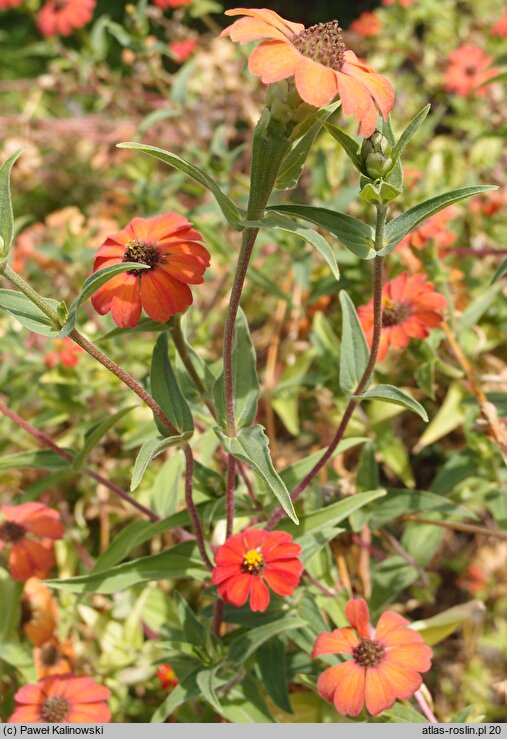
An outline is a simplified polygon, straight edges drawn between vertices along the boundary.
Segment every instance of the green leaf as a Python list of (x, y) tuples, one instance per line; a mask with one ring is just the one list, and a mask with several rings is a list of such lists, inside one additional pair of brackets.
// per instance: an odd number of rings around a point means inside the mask
[(391, 709), (384, 711), (381, 715), (381, 720), (396, 723), (428, 723), (427, 719), (420, 713), (413, 708), (408, 704), (406, 705), (396, 702)]
[[(257, 372), (255, 348), (251, 338), (247, 318), (240, 307), (237, 315), (235, 327), (235, 333), (233, 349), (233, 369), (234, 385), (233, 389), (235, 401), (235, 418), (238, 428), (251, 425), (256, 418), (260, 390)], [(218, 412), (218, 420), (224, 427), (226, 423), (226, 417), (223, 374), (222, 372), (212, 389), (213, 398)]]
[(200, 168), (195, 166), (176, 155), (159, 148), (134, 142), (127, 142), (118, 144), (118, 148), (123, 148), (136, 150), (158, 159), (171, 166), (181, 171), (185, 174), (198, 182), (209, 190), (213, 195), (223, 214), (233, 229), (237, 230), (241, 230), (240, 223), (242, 219), (242, 215), (237, 207), (233, 202), (221, 189), (216, 183), (205, 171)]
[[(403, 171), (400, 158), (398, 158), (395, 162), (393, 167), (384, 180), (392, 185), (399, 191), (403, 191)], [(392, 128), (391, 117), (389, 114), (387, 121), (382, 121), (381, 125), (382, 133), (387, 139), (393, 150), (397, 146)]]
[(338, 239), (350, 251), (361, 259), (372, 259), (376, 254), (374, 247), (374, 233), (371, 227), (350, 216), (324, 208), (305, 205), (277, 205), (267, 209), (274, 210), (278, 213), (292, 215), (303, 219), (315, 224), (328, 231)]
[[(0, 289), (0, 307), (7, 311), (13, 316), (26, 328), (40, 335), (56, 337), (60, 326), (56, 326), (30, 299), (20, 292), (8, 289)], [(45, 299), (49, 306), (55, 310), (57, 310), (60, 304), (57, 300)]]
[(23, 150), (21, 149), (16, 152), (3, 163), (0, 168), (0, 258), (7, 255), (12, 243), (14, 228), (14, 222), (10, 188), (10, 175), (12, 167), (21, 154)]
[(102, 571), (83, 576), (45, 581), (48, 586), (55, 589), (78, 593), (93, 593), (110, 594), (118, 592), (142, 582), (192, 578), (203, 582), (209, 574), (198, 555), (189, 554), (193, 549), (186, 544), (174, 547), (161, 553), (133, 560)]
[(197, 684), (189, 689), (180, 684), (175, 687), (154, 713), (150, 721), (152, 723), (164, 723), (169, 716), (181, 705), (186, 701), (198, 695), (199, 691)]
[(362, 160), (360, 156), (360, 143), (350, 137), (346, 134), (338, 127), (320, 119), (321, 124), (342, 147), (358, 171), (365, 174)]
[(339, 380), (341, 389), (345, 392), (352, 393), (358, 386), (368, 363), (370, 352), (354, 305), (348, 294), (343, 289), (339, 295), (342, 311), (342, 335), (340, 357)]
[(179, 483), (181, 479), (185, 463), (184, 456), (180, 449), (178, 450), (164, 462), (158, 472), (152, 488), (152, 504), (154, 512), (163, 517), (169, 516), (176, 512), (178, 504)]
[(279, 502), (283, 509), (292, 520), (297, 524), (298, 520), (288, 491), (283, 481), (274, 468), (269, 451), (269, 441), (262, 426), (257, 425), (240, 430), (236, 438), (226, 436), (220, 428), (216, 427), (215, 432), (227, 452), (237, 459), (247, 463), (256, 472), (260, 475)]
[(284, 642), (277, 635), (263, 644), (258, 649), (257, 660), (263, 684), (268, 695), (279, 708), (287, 713), (293, 713), (289, 698), (287, 669), (286, 660), (286, 648)]
[(465, 392), (459, 383), (453, 383), (449, 388), (445, 400), (412, 450), (416, 454), (426, 447), (442, 438), (452, 431), (461, 426), (464, 420), (463, 399)]
[[(305, 458), (294, 463), (280, 472), (280, 476), (284, 482), (286, 486), (290, 489), (296, 486), (308, 473), (326, 452), (328, 448), (323, 448)], [(339, 443), (336, 449), (330, 459), (337, 455), (342, 453), (358, 445), (368, 441), (368, 437), (347, 437)]]
[(474, 195), (498, 189), (496, 186), (476, 186), (474, 187), (465, 187), (456, 189), (425, 201), (413, 207), (388, 223), (385, 229), (384, 246), (378, 253), (381, 257), (391, 253), (406, 235), (430, 217), (452, 204)]
[(199, 672), (196, 677), (197, 684), (200, 689), (202, 696), (211, 706), (217, 713), (222, 714), (223, 709), (217, 697), (215, 690), (215, 684), (217, 683), (216, 674), (218, 670), (218, 667), (214, 667)]
[(186, 641), (194, 646), (201, 647), (205, 646), (207, 641), (207, 631), (201, 622), (197, 618), (188, 604), (181, 594), (176, 589), (173, 593), (176, 603), (179, 621), (182, 627)]
[(402, 191), (386, 181), (380, 180), (377, 182), (379, 183), (367, 182), (361, 190), (359, 195), (360, 199), (368, 203), (373, 204), (385, 205), (391, 202), (399, 196)]
[(367, 391), (359, 396), (362, 399), (374, 399), (381, 400), (385, 402), (403, 406), (420, 416), (424, 421), (428, 422), (427, 412), (421, 404), (410, 396), (396, 387), (389, 385), (381, 384)]
[(95, 272), (87, 278), (83, 284), (81, 291), (71, 304), (66, 322), (58, 334), (60, 338), (65, 338), (71, 333), (75, 326), (79, 307), (101, 287), (116, 275), (129, 270), (149, 269), (148, 265), (132, 262), (122, 262), (118, 264), (111, 265)]
[(458, 518), (477, 518), (474, 514), (462, 507), (457, 505), (449, 499), (431, 492), (422, 490), (388, 489), (387, 494), (382, 500), (378, 501), (371, 507), (371, 511), (364, 511), (368, 516), (369, 525), (373, 529), (378, 528), (393, 520), (406, 514), (414, 514), (431, 511), (439, 511)]
[(414, 622), (409, 626), (419, 632), (427, 644), (431, 646), (440, 642), (460, 627), (467, 623), (477, 623), (484, 619), (485, 613), (485, 607), (482, 601), (475, 600), (449, 608), (430, 618)]
[(34, 683), (37, 679), (37, 675), (35, 667), (31, 648), (26, 644), (20, 644), (16, 642), (2, 642), (0, 645), (0, 660), (5, 662), (19, 671), (27, 683)]
[(0, 644), (8, 642), (17, 637), (19, 632), (20, 616), (20, 606), (23, 588), (23, 583), (14, 580), (4, 568), (0, 567), (0, 601), (2, 604), (0, 611)]
[(449, 723), (466, 723), (468, 718), (474, 709), (474, 705), (472, 704), (463, 709), (463, 710), (456, 713), (449, 719)]
[(0, 470), (29, 468), (53, 470), (60, 470), (69, 466), (69, 462), (54, 452), (49, 450), (35, 450), (31, 451), (17, 453), (0, 457)]
[(186, 433), (175, 436), (163, 438), (157, 437), (149, 440), (144, 443), (141, 448), (136, 459), (132, 476), (130, 489), (132, 493), (139, 485), (143, 477), (150, 462), (157, 456), (169, 448), (185, 441), (191, 436), (191, 433)]
[(283, 633), (295, 630), (306, 626), (307, 622), (299, 617), (287, 616), (282, 619), (254, 628), (236, 638), (231, 641), (229, 649), (229, 659), (237, 665), (243, 664), (259, 647), (270, 639)]
[[(188, 439), (194, 431), (194, 424), (191, 411), (179, 387), (169, 359), (169, 344), (168, 335), (165, 331), (158, 338), (153, 351), (150, 374), (150, 384), (152, 395), (176, 429)], [(155, 415), (155, 421), (161, 434), (167, 437), (170, 432)]]
[(459, 329), (461, 331), (475, 327), (482, 317), (494, 302), (501, 287), (501, 283), (497, 283), (485, 288), (484, 292), (479, 295), (464, 311), (459, 321)]
[(75, 468), (81, 467), (90, 453), (115, 424), (136, 406), (131, 406), (121, 410), (106, 418), (89, 430), (85, 437), (85, 442), (82, 449), (74, 456), (73, 464)]
[(301, 227), (295, 222), (279, 213), (275, 210), (270, 210), (261, 222), (245, 222), (245, 226), (258, 226), (261, 228), (267, 228), (278, 229), (292, 234), (306, 241), (316, 248), (327, 264), (336, 280), (340, 280), (340, 274), (335, 255), (332, 249), (326, 240), (317, 232), (313, 229)]
[(401, 155), (407, 145), (417, 132), (426, 118), (432, 105), (428, 104), (413, 118), (401, 135), (395, 146), (394, 146), (392, 154), (393, 160), (397, 160)]
[(347, 518), (353, 513), (374, 500), (386, 495), (386, 490), (381, 489), (363, 493), (359, 493), (348, 497), (333, 504), (312, 512), (301, 517), (300, 525), (296, 528), (290, 521), (281, 521), (276, 528), (279, 530), (287, 531), (297, 538), (312, 531), (317, 531), (335, 526), (339, 523)]
[(275, 723), (262, 696), (261, 687), (254, 679), (247, 675), (240, 685), (235, 686), (228, 696), (222, 699), (223, 710), (222, 715), (231, 723)]
[(492, 284), (502, 278), (506, 273), (507, 275), (507, 259), (505, 259), (500, 265), (497, 269), (491, 281)]

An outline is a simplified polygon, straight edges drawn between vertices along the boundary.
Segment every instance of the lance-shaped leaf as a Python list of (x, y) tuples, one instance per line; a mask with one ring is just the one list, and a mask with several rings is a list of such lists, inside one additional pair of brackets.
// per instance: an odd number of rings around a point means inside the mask
[[(194, 432), (194, 424), (191, 411), (179, 387), (169, 359), (169, 342), (167, 332), (161, 334), (158, 338), (153, 351), (150, 375), (150, 384), (152, 395), (176, 429), (187, 438)], [(155, 420), (160, 433), (166, 436), (170, 433), (164, 424), (155, 416)]]
[(502, 278), (506, 273), (507, 275), (507, 259), (505, 259), (500, 265), (497, 269), (493, 277), (491, 282), (493, 283), (497, 281)]
[[(259, 383), (257, 374), (255, 349), (250, 335), (248, 322), (244, 313), (240, 308), (236, 319), (233, 352), (233, 370), (234, 384), (233, 388), (235, 401), (235, 418), (238, 428), (251, 425), (256, 417), (259, 394)], [(222, 425), (226, 426), (223, 371), (213, 387), (212, 394), (218, 413), (218, 419)]]
[(350, 216), (324, 208), (305, 205), (277, 205), (267, 210), (274, 210), (278, 213), (293, 215), (315, 224), (328, 231), (333, 235), (350, 251), (361, 259), (370, 259), (375, 256), (374, 243), (374, 233), (371, 227)]
[[(394, 166), (384, 179), (400, 192), (403, 190), (403, 171), (399, 155), (396, 161), (395, 159)], [(389, 114), (387, 121), (382, 121), (381, 127), (383, 135), (384, 135), (393, 149), (395, 148), (396, 142), (392, 128), (391, 117)], [(361, 183), (361, 187), (364, 187), (363, 183)]]
[(133, 491), (138, 487), (151, 461), (156, 457), (169, 448), (185, 441), (191, 436), (192, 432), (187, 432), (182, 434), (164, 438), (157, 437), (149, 440), (144, 443), (141, 448), (136, 459), (132, 476), (130, 489)]
[(410, 141), (420, 128), (427, 116), (432, 105), (428, 104), (411, 120), (407, 127), (403, 132), (393, 149), (392, 155), (394, 160), (398, 160), (405, 148)]
[(342, 333), (340, 357), (339, 379), (340, 387), (344, 392), (351, 393), (355, 391), (366, 368), (370, 353), (354, 304), (346, 292), (342, 290), (339, 296), (342, 309)]
[(234, 457), (248, 464), (264, 481), (289, 517), (297, 524), (298, 521), (288, 489), (274, 467), (270, 456), (269, 441), (262, 426), (256, 425), (248, 428), (241, 429), (237, 437), (226, 436), (220, 428), (216, 427), (215, 431), (226, 451)]
[(380, 384), (357, 397), (364, 399), (374, 399), (402, 406), (412, 411), (421, 417), (424, 421), (428, 422), (428, 416), (426, 411), (421, 404), (406, 393), (391, 385)]
[(360, 154), (360, 143), (346, 134), (338, 127), (322, 119), (320, 123), (342, 147), (358, 171), (362, 174), (366, 174)]
[(337, 281), (340, 279), (339, 270), (334, 252), (326, 240), (318, 232), (313, 229), (300, 226), (293, 220), (285, 217), (280, 213), (272, 209), (260, 222), (245, 222), (245, 226), (250, 226), (281, 230), (294, 235), (306, 241), (316, 248), (319, 253), (324, 259), (328, 265)]
[(212, 178), (202, 169), (188, 162), (176, 155), (157, 147), (150, 146), (134, 142), (127, 142), (118, 144), (118, 148), (123, 148), (136, 150), (158, 159), (171, 166), (177, 169), (198, 182), (209, 190), (213, 195), (223, 214), (233, 229), (241, 230), (240, 223), (242, 216), (241, 212), (231, 199), (226, 195)]
[(95, 272), (87, 278), (83, 284), (81, 291), (71, 304), (66, 322), (58, 334), (60, 338), (65, 338), (71, 333), (75, 326), (78, 308), (101, 287), (113, 277), (119, 274), (130, 270), (149, 269), (148, 265), (132, 262), (122, 262), (118, 264), (111, 265)]
[(459, 188), (430, 199), (413, 207), (388, 223), (385, 230), (384, 243), (384, 247), (379, 252), (379, 256), (385, 256), (394, 250), (394, 249), (407, 234), (429, 218), (450, 205), (471, 196), (489, 191), (496, 190), (497, 186), (476, 186), (470, 187)]
[[(14, 290), (4, 289), (0, 289), (0, 308), (5, 310), (18, 320), (24, 327), (40, 335), (57, 337), (59, 327), (54, 324), (48, 316), (26, 296), (22, 293)], [(45, 299), (49, 307), (56, 311), (61, 303), (51, 299)]]
[(10, 175), (12, 167), (22, 152), (21, 148), (5, 161), (0, 167), (0, 258), (7, 255), (11, 245), (13, 237), (14, 225), (13, 213), (10, 189)]

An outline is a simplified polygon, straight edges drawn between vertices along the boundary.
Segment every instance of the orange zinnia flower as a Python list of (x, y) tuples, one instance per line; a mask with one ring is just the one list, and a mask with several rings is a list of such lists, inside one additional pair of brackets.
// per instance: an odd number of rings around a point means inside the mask
[(215, 565), (212, 575), (212, 584), (218, 586), (218, 593), (224, 601), (238, 607), (244, 605), (249, 597), (252, 611), (266, 611), (270, 601), (270, 595), (266, 582), (275, 593), (282, 596), (291, 595), (297, 586), (304, 567), (298, 558), (302, 548), (293, 541), (290, 534), (282, 532), (270, 532), (258, 529), (251, 529), (227, 538), (225, 543), (217, 549), (215, 556)]
[(313, 658), (326, 654), (340, 654), (349, 655), (353, 658), (323, 671), (317, 683), (318, 692), (328, 701), (333, 701), (337, 711), (343, 715), (357, 716), (365, 703), (370, 714), (376, 715), (390, 708), (397, 699), (406, 700), (420, 688), (422, 679), (419, 673), (430, 670), (432, 651), (424, 642), (421, 636), (410, 628), (406, 619), (391, 610), (382, 614), (374, 631), (370, 626), (368, 606), (363, 599), (350, 599), (345, 606), (345, 613), (351, 627), (342, 628), (318, 636), (312, 654)]
[(382, 22), (374, 12), (363, 12), (356, 20), (351, 23), (349, 30), (353, 31), (364, 37), (372, 37), (377, 35), (382, 26)]
[(15, 693), (16, 708), (8, 723), (105, 723), (111, 721), (111, 713), (106, 701), (110, 696), (110, 690), (99, 685), (91, 677), (76, 677), (68, 675), (60, 675), (45, 678), (36, 684), (27, 684)]
[(170, 664), (164, 663), (156, 670), (156, 678), (160, 681), (162, 689), (167, 690), (176, 686), (179, 682), (173, 669)]
[(39, 646), (50, 639), (54, 634), (58, 614), (56, 601), (52, 598), (50, 590), (41, 582), (36, 578), (30, 578), (25, 582), (21, 604), (21, 624), (23, 629), (31, 642), (35, 646)]
[(319, 108), (329, 103), (339, 95), (344, 113), (354, 115), (360, 123), (359, 134), (369, 137), (375, 130), (379, 113), (386, 119), (394, 104), (394, 92), (389, 80), (358, 59), (352, 51), (345, 49), (340, 26), (337, 21), (312, 26), (306, 29), (302, 24), (287, 21), (271, 10), (238, 8), (226, 11), (226, 15), (246, 15), (222, 32), (221, 37), (229, 35), (232, 41), (244, 44), (257, 40), (264, 40), (251, 54), (249, 60), (249, 71), (266, 83), (273, 83), (294, 76), (295, 84), (301, 99), (310, 105)]
[[(397, 349), (403, 349), (408, 345), (410, 338), (426, 338), (429, 334), (428, 329), (439, 326), (444, 321), (440, 311), (444, 310), (447, 304), (445, 297), (434, 290), (432, 282), (426, 282), (426, 275), (420, 273), (411, 275), (405, 272), (384, 285), (382, 303), (382, 328), (378, 360), (384, 359), (390, 347)], [(358, 315), (367, 340), (371, 347), (373, 332), (373, 299), (366, 305), (358, 308)]]
[(479, 47), (469, 44), (465, 44), (451, 52), (448, 57), (449, 63), (445, 75), (445, 91), (454, 92), (459, 96), (465, 97), (473, 93), (480, 97), (487, 94), (489, 89), (485, 84), (499, 73), (499, 69), (490, 67), (494, 57), (489, 56)]
[(54, 350), (49, 352), (44, 356), (44, 361), (47, 366), (52, 368), (59, 364), (64, 367), (68, 368), (77, 365), (79, 360), (79, 354), (85, 350), (78, 346), (68, 337), (61, 339), (54, 339)]
[(9, 566), (11, 574), (16, 580), (25, 580), (33, 576), (43, 578), (47, 577), (51, 568), (54, 564), (54, 558), (53, 545), (51, 541), (38, 541), (28, 536), (32, 534), (45, 539), (55, 540), (63, 538), (64, 530), (59, 513), (40, 503), (27, 503), (17, 506), (3, 506), (0, 510), (6, 520), (0, 526), (0, 552), (5, 545), (11, 545), (9, 557)]
[(83, 27), (92, 19), (96, 3), (96, 0), (49, 0), (40, 10), (38, 16), (37, 25), (39, 30), (43, 35), (48, 36), (60, 35), (65, 36), (71, 35), (74, 30)]
[(49, 676), (67, 674), (73, 672), (73, 663), (75, 658), (75, 654), (71, 639), (61, 642), (55, 637), (52, 638), (34, 649), (34, 658), (38, 680)]
[(492, 36), (500, 36), (507, 39), (507, 10), (505, 10), (503, 14), (497, 22), (492, 29)]
[(101, 315), (110, 311), (114, 322), (120, 327), (135, 327), (140, 319), (142, 307), (154, 321), (165, 322), (173, 315), (183, 311), (194, 301), (188, 284), (199, 284), (203, 282), (205, 269), (209, 266), (209, 253), (200, 242), (202, 238), (185, 218), (173, 213), (149, 219), (135, 218), (123, 230), (108, 237), (97, 252), (93, 271), (125, 261), (148, 265), (148, 270), (132, 270), (114, 277), (98, 290), (92, 298), (92, 304)]

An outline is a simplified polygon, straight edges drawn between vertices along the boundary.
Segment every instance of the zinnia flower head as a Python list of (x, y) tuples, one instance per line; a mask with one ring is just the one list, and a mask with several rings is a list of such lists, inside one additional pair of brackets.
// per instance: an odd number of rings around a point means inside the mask
[(258, 9), (239, 8), (226, 11), (226, 15), (245, 15), (222, 32), (221, 37), (230, 36), (231, 40), (243, 44), (258, 40), (263, 40), (249, 56), (249, 71), (267, 84), (294, 77), (295, 85), (301, 99), (310, 105), (319, 108), (326, 105), (339, 95), (344, 113), (353, 116), (360, 122), (359, 134), (369, 137), (375, 129), (379, 112), (386, 120), (394, 104), (394, 92), (389, 80), (358, 59), (351, 50), (346, 50), (340, 26), (337, 21), (322, 23), (306, 28), (302, 24), (287, 21), (270, 9)]
[(507, 10), (505, 10), (503, 14), (497, 22), (492, 29), (492, 35), (507, 38)]
[(133, 327), (137, 325), (143, 308), (149, 317), (156, 321), (165, 322), (174, 314), (184, 311), (194, 300), (189, 285), (203, 283), (205, 270), (209, 265), (209, 253), (201, 243), (202, 238), (185, 218), (173, 213), (153, 218), (135, 218), (121, 231), (109, 236), (98, 250), (94, 264), (94, 271), (127, 261), (147, 265), (149, 269), (132, 270), (117, 275), (103, 285), (92, 297), (92, 305), (102, 316), (110, 311), (114, 322), (120, 327)]
[[(54, 563), (54, 556), (52, 540), (61, 539), (65, 531), (58, 512), (40, 503), (26, 503), (16, 506), (3, 506), (0, 510), (5, 520), (0, 525), (0, 552), (6, 545), (10, 545), (9, 566), (12, 577), (18, 580), (25, 580), (33, 576), (43, 579), (47, 577)], [(42, 537), (42, 541), (35, 540), (32, 536)]]
[(343, 715), (357, 716), (365, 705), (370, 714), (376, 715), (390, 708), (396, 700), (407, 700), (421, 687), (422, 679), (419, 673), (430, 670), (432, 651), (424, 642), (420, 634), (410, 628), (406, 619), (391, 610), (382, 614), (375, 629), (370, 628), (368, 605), (363, 599), (351, 599), (346, 604), (345, 611), (350, 627), (336, 629), (331, 633), (323, 633), (318, 636), (312, 654), (313, 658), (326, 654), (344, 654), (352, 659), (326, 669), (319, 678), (317, 688), (320, 695), (329, 701), (333, 701), (337, 711)]
[(51, 639), (55, 631), (58, 613), (56, 601), (52, 597), (49, 588), (36, 578), (30, 578), (25, 582), (21, 604), (21, 625), (32, 644), (37, 647)]
[(466, 97), (473, 93), (478, 96), (485, 96), (488, 92), (487, 82), (499, 73), (499, 69), (490, 67), (494, 57), (487, 54), (479, 47), (469, 44), (465, 44), (451, 52), (448, 57), (449, 64), (446, 70), (444, 87), (447, 92), (454, 92), (459, 96)]
[(105, 723), (111, 721), (111, 713), (107, 703), (110, 693), (109, 689), (99, 685), (91, 677), (76, 677), (69, 675), (58, 675), (45, 678), (36, 684), (27, 684), (15, 693), (16, 709), (9, 719), (9, 723)]
[(53, 350), (47, 353), (44, 357), (44, 361), (47, 366), (52, 368), (59, 364), (64, 367), (69, 368), (77, 365), (79, 361), (79, 354), (83, 352), (84, 350), (73, 342), (69, 337), (62, 339), (54, 339)]
[(82, 27), (91, 21), (96, 5), (96, 0), (48, 0), (39, 12), (37, 22), (38, 29), (45, 36), (52, 36), (56, 35), (67, 36), (71, 35), (74, 30)]
[(173, 669), (169, 663), (164, 663), (160, 665), (156, 672), (156, 677), (160, 682), (162, 689), (167, 690), (176, 686), (179, 682)]
[(38, 680), (53, 675), (67, 674), (72, 673), (75, 654), (71, 639), (61, 642), (55, 637), (52, 638), (34, 649), (34, 658)]
[(376, 36), (382, 27), (382, 23), (379, 17), (373, 12), (363, 12), (357, 19), (352, 22), (349, 28), (350, 30), (355, 32), (364, 38)]
[[(382, 328), (378, 358), (379, 362), (385, 358), (390, 347), (400, 350), (407, 346), (411, 338), (423, 339), (429, 335), (429, 328), (437, 327), (442, 323), (443, 319), (441, 312), (446, 308), (447, 302), (444, 296), (435, 291), (431, 282), (426, 282), (426, 275), (419, 273), (411, 275), (406, 272), (386, 283), (383, 290), (382, 305)], [(373, 332), (373, 300), (366, 305), (358, 308), (358, 314), (366, 339), (371, 347)]]
[(238, 607), (243, 606), (249, 598), (251, 611), (265, 611), (269, 605), (270, 597), (268, 586), (277, 594), (283, 596), (291, 595), (297, 586), (304, 567), (298, 558), (301, 552), (301, 547), (293, 541), (290, 534), (283, 532), (272, 532), (256, 529), (251, 529), (230, 537), (217, 550), (215, 556), (215, 565), (212, 575), (212, 584), (217, 586), (218, 593), (224, 601)]

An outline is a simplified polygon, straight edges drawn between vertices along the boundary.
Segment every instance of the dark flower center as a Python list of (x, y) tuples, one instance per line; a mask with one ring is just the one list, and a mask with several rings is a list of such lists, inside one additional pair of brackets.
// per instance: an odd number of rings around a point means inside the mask
[(383, 327), (388, 327), (397, 325), (401, 323), (411, 315), (411, 311), (409, 305), (391, 300), (390, 298), (384, 298), (382, 308), (382, 323)]
[(312, 26), (306, 29), (291, 39), (292, 43), (301, 54), (338, 72), (342, 67), (345, 60), (344, 56), (346, 48), (343, 41), (342, 32), (338, 20), (325, 23), (320, 23)]
[(14, 543), (19, 541), (24, 538), (26, 533), (26, 529), (22, 526), (16, 523), (9, 521), (5, 521), (0, 527), (0, 539), (7, 543)]
[[(134, 240), (127, 242), (123, 262), (133, 262), (146, 265), (151, 269), (155, 268), (161, 261), (161, 256), (160, 254), (153, 244)], [(142, 274), (143, 270), (129, 270), (129, 274), (133, 274), (137, 275)]]
[(262, 571), (264, 567), (264, 559), (262, 553), (256, 549), (252, 549), (247, 552), (244, 556), (242, 566), (242, 571), (249, 574), (256, 575)]
[(373, 667), (379, 664), (382, 660), (385, 650), (381, 643), (364, 637), (361, 637), (358, 645), (354, 648), (352, 653), (354, 661), (362, 667)]
[(40, 715), (42, 720), (49, 723), (63, 722), (68, 714), (70, 707), (68, 701), (62, 696), (53, 696), (47, 698), (44, 702), (42, 706)]
[(21, 626), (25, 626), (27, 624), (31, 622), (34, 616), (34, 610), (29, 600), (26, 596), (21, 599)]
[(60, 657), (60, 652), (58, 648), (54, 645), (48, 645), (41, 648), (40, 657), (43, 664), (48, 667), (53, 666), (57, 663)]

